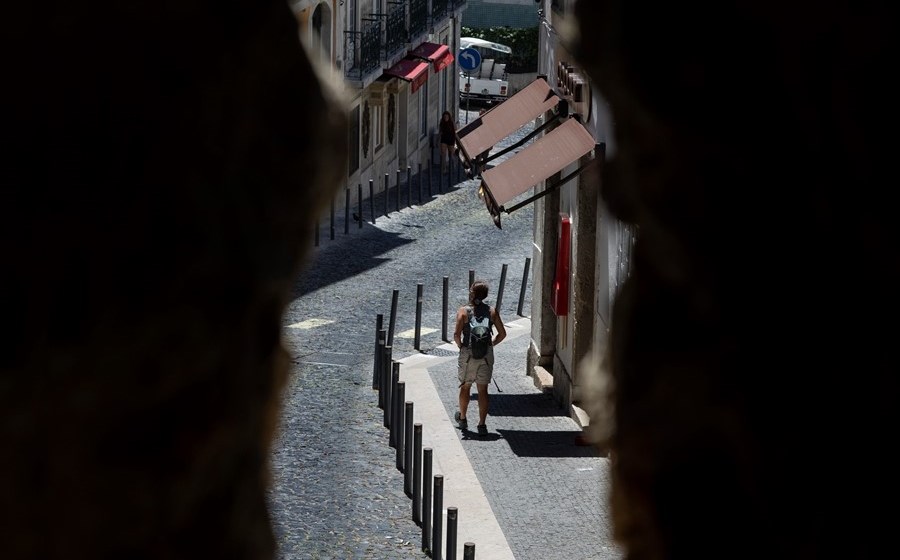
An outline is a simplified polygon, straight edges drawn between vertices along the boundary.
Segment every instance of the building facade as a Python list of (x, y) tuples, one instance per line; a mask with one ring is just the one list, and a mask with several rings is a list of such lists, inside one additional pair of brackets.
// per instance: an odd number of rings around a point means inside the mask
[(347, 185), (352, 200), (356, 200), (356, 185), (362, 185), (363, 198), (368, 198), (370, 180), (375, 194), (382, 193), (386, 174), (392, 188), (396, 183), (395, 170), (411, 168), (415, 173), (439, 162), (439, 147), (436, 137), (440, 115), (446, 110), (458, 115), (458, 74), (453, 56), (458, 50), (462, 14), (468, 3), (464, 0), (300, 0), (291, 4), (300, 24), (301, 37), (311, 56), (325, 71), (333, 73), (344, 85), (349, 115)]
[(600, 197), (601, 173), (606, 158), (614, 154), (613, 125), (607, 105), (585, 72), (578, 67), (566, 46), (564, 32), (574, 11), (574, 0), (542, 0), (539, 39), (539, 74), (547, 76), (548, 83), (568, 105), (569, 111), (576, 113), (596, 144), (590, 167), (580, 174), (578, 161), (569, 165), (557, 176), (551, 177), (536, 187), (536, 191), (552, 191), (535, 202), (534, 253), (535, 275), (532, 316), (532, 341), (528, 358), (529, 373), (536, 376), (552, 376), (554, 398), (582, 425), (591, 421), (579, 404), (580, 391), (584, 385), (578, 370), (583, 362), (603, 355), (606, 349), (614, 299), (628, 272), (635, 231), (617, 220), (605, 206)]

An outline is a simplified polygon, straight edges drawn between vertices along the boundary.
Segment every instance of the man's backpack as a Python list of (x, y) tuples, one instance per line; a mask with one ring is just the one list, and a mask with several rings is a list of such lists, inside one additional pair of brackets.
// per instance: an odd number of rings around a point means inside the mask
[(472, 306), (467, 307), (467, 312), (469, 327), (469, 335), (468, 340), (472, 358), (477, 359), (481, 359), (485, 357), (491, 344), (491, 333), (492, 329), (491, 324), (490, 307), (486, 305), (479, 305), (479, 312), (483, 313), (476, 314)]

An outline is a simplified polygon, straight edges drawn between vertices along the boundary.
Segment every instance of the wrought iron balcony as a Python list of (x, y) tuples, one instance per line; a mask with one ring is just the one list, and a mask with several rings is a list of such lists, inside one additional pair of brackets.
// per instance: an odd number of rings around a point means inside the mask
[(452, 8), (452, 0), (431, 0), (432, 8), (431, 10), (432, 24), (439, 22), (449, 15)]
[(386, 59), (404, 47), (407, 40), (406, 11), (406, 2), (389, 2), (393, 5), (389, 9), (386, 21), (385, 46), (385, 57)]
[(428, 19), (428, 0), (409, 0), (409, 36), (414, 38), (426, 31)]
[(381, 22), (377, 20), (365, 20), (361, 31), (345, 31), (345, 68), (346, 76), (351, 79), (361, 80), (367, 75), (380, 67), (382, 40)]

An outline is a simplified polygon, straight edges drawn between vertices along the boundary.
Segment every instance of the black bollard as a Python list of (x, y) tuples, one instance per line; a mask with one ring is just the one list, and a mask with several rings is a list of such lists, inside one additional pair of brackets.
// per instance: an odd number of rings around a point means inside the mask
[(422, 487), (423, 491), (422, 508), (422, 550), (428, 552), (431, 550), (431, 523), (432, 517), (431, 513), (432, 505), (432, 448), (423, 448), (423, 474)]
[(449, 159), (448, 168), (448, 182), (452, 185), (456, 185), (458, 181), (455, 180), (454, 169), (459, 166), (454, 164), (454, 157), (452, 151), (448, 155), (448, 161)]
[(383, 328), (383, 315), (379, 313), (376, 317), (375, 355), (374, 353), (373, 375), (372, 386), (372, 390), (379, 390), (380, 384), (380, 377), (381, 349), (386, 341), (381, 336)]
[(441, 164), (441, 167), (438, 174), (438, 191), (443, 194), (443, 164)]
[(362, 185), (363, 184), (359, 183), (357, 192), (358, 196), (358, 205), (357, 203), (358, 211), (358, 227), (360, 230), (363, 226), (362, 199)]
[(464, 553), (463, 560), (475, 560), (475, 544), (471, 542), (466, 542), (464, 545)]
[(379, 332), (379, 354), (376, 358), (380, 361), (378, 368), (378, 384), (379, 388), (378, 403), (379, 408), (384, 409), (385, 405), (387, 392), (390, 384), (386, 381), (387, 377), (385, 370), (389, 363), (386, 341), (387, 333), (386, 329), (382, 328)]
[(423, 298), (423, 284), (419, 283), (417, 286), (416, 313), (415, 318), (414, 349), (419, 350), (420, 349), (422, 314)]
[(413, 464), (413, 425), (414, 403), (411, 401), (405, 401), (403, 447), (403, 456), (404, 490), (407, 497), (412, 498)]
[(406, 184), (407, 186), (407, 208), (411, 208), (412, 191), (411, 176), (411, 166), (407, 166)]
[(522, 316), (526, 286), (528, 277), (531, 258), (527, 257), (525, 262), (523, 276), (522, 280), (517, 312), (518, 316)]
[(503, 264), (496, 299), (495, 307), (498, 312), (501, 310), (502, 302), (506, 279), (508, 266), (507, 264)]
[(469, 281), (468, 286), (470, 290), (472, 288), (470, 287), (474, 284), (475, 280), (475, 271), (470, 269), (469, 272)]
[(319, 236), (320, 222), (318, 218), (316, 218), (315, 222), (314, 243), (315, 247), (319, 247)]
[(434, 475), (433, 503), (432, 534), (432, 556), (432, 560), (441, 560), (441, 556), (443, 540), (443, 475)]
[(387, 409), (391, 385), (391, 374), (393, 361), (392, 358), (392, 348), (385, 343), (384, 352), (381, 372), (382, 376), (382, 387), (384, 388), (382, 392), (384, 396), (384, 408)]
[(375, 211), (374, 202), (374, 179), (369, 179), (369, 200), (371, 223), (374, 224), (376, 223)]
[(348, 185), (345, 190), (345, 216), (344, 233), (347, 234), (349, 233), (350, 214), (350, 189)]
[(430, 157), (427, 161), (427, 173), (426, 177), (427, 181), (428, 194), (429, 198), (432, 196), (432, 183), (431, 179), (432, 171), (432, 167)]
[(421, 502), (422, 498), (421, 494), (422, 474), (422, 423), (414, 423), (413, 448), (413, 457), (412, 520), (419, 526), (422, 518), (421, 511)]
[(449, 303), (449, 277), (444, 275), (443, 280), (442, 316), (442, 340), (449, 343), (448, 334), (448, 323), (449, 313), (448, 309)]
[(391, 310), (389, 322), (387, 345), (392, 346), (393, 342), (396, 321), (398, 300), (399, 294), (399, 290), (395, 289), (392, 294)]
[(388, 216), (388, 206), (389, 184), (389, 173), (384, 173), (384, 202), (383, 206), (384, 210), (384, 216)]
[(395, 450), (395, 464), (398, 471), (404, 473), (405, 447), (404, 445), (405, 441), (405, 409), (404, 405), (405, 393), (405, 382), (399, 381), (397, 384), (397, 391), (394, 395), (395, 399), (395, 422), (392, 426), (392, 433), (394, 434)]
[(395, 209), (398, 213), (400, 211), (401, 187), (401, 169), (398, 168), (396, 171), (396, 190)]
[(422, 164), (418, 163), (417, 185), (418, 189), (418, 202), (421, 206), (423, 197), (422, 182)]
[(335, 240), (335, 201), (332, 196), (330, 207), (330, 240)]
[(456, 560), (456, 555), (457, 525), (458, 523), (458, 511), (456, 507), (447, 507), (447, 530), (446, 553), (445, 557), (449, 560)]
[(389, 428), (389, 447), (396, 447), (396, 435), (393, 426), (395, 425), (396, 413), (395, 405), (396, 403), (397, 388), (399, 380), (399, 362), (392, 362), (391, 367), (389, 390), (386, 400), (386, 406), (384, 410), (384, 427)]

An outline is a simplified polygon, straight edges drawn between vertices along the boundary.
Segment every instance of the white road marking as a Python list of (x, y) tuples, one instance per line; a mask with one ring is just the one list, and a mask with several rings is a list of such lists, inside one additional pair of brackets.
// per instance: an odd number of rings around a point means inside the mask
[(310, 329), (330, 324), (335, 322), (335, 320), (321, 319), (313, 318), (289, 325), (288, 324), (287, 328), (298, 329)]
[[(395, 337), (400, 338), (411, 339), (415, 339), (415, 329), (411, 329), (396, 334)], [(420, 330), (420, 335), (426, 335), (435, 332), (438, 329), (422, 327)]]

